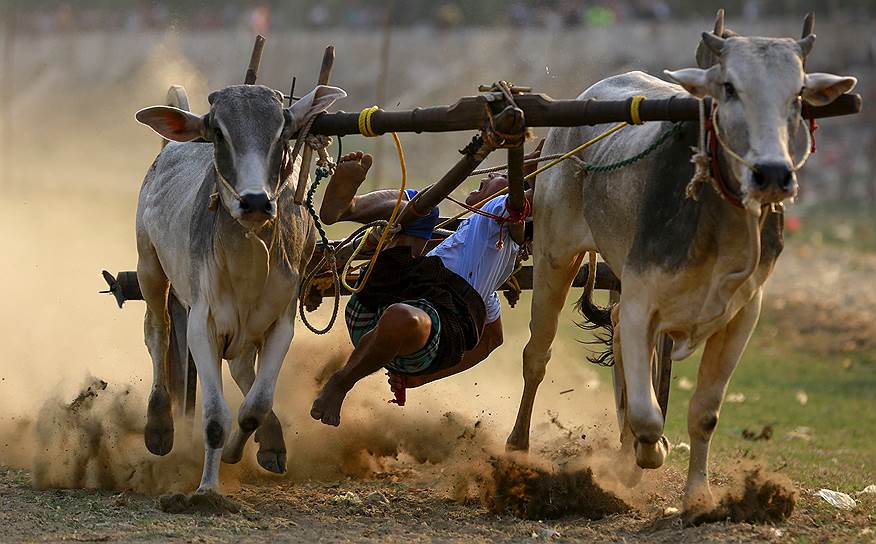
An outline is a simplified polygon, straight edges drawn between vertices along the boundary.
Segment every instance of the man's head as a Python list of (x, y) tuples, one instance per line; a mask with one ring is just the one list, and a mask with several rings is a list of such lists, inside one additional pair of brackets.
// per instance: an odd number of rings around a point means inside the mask
[[(472, 206), (508, 187), (509, 183), (507, 176), (507, 172), (494, 172), (481, 179), (479, 188), (469, 194), (465, 201), (467, 205)], [(525, 187), (534, 189), (536, 181), (536, 176), (525, 178), (537, 170), (538, 165), (537, 162), (532, 162), (523, 166), (524, 182)], [(538, 158), (546, 140), (541, 139), (536, 147), (530, 154), (526, 155), (525, 159), (529, 160)]]
[(471, 192), (464, 201), (468, 206), (474, 206), (483, 200), (494, 195), (507, 187), (509, 183), (505, 173), (501, 172), (493, 172), (481, 179), (479, 188)]

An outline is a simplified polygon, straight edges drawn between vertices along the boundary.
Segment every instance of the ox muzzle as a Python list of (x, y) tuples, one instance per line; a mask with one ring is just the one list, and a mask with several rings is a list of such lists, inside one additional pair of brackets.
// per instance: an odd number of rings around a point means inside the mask
[(238, 208), (240, 220), (249, 223), (261, 223), (273, 219), (276, 215), (276, 205), (266, 192), (247, 192), (240, 194), (240, 198), (238, 202)]
[(755, 164), (750, 176), (750, 182), (748, 196), (764, 203), (777, 203), (796, 196), (798, 186), (795, 172), (789, 165), (781, 162), (764, 162)]

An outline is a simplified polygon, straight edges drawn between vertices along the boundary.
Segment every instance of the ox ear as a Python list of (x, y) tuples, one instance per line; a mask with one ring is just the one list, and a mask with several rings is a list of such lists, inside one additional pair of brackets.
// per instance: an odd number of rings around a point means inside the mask
[(138, 111), (135, 116), (139, 122), (150, 127), (157, 133), (166, 139), (181, 142), (191, 141), (204, 136), (205, 126), (203, 118), (187, 111), (168, 106), (153, 106)]
[(832, 102), (841, 95), (851, 91), (855, 86), (857, 82), (857, 78), (846, 76), (840, 76), (824, 73), (812, 73), (806, 75), (804, 79), (804, 87), (802, 91), (802, 97), (809, 104), (815, 106), (823, 106)]
[(290, 106), (285, 110), (286, 122), (286, 126), (284, 130), (285, 137), (291, 137), (312, 117), (326, 110), (337, 100), (347, 96), (345, 91), (336, 87), (325, 85), (318, 85), (315, 89)]
[(714, 79), (715, 71), (720, 68), (716, 66), (708, 69), (691, 68), (674, 71), (664, 70), (664, 74), (672, 80), (681, 86), (691, 94), (699, 98), (703, 97), (710, 94), (711, 87), (711, 83)]

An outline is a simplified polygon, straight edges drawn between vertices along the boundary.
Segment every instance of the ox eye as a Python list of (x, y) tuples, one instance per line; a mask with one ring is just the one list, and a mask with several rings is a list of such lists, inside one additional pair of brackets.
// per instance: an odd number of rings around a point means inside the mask
[(737, 97), (736, 89), (731, 82), (725, 82), (723, 86), (724, 87), (725, 97), (728, 99), (732, 99)]

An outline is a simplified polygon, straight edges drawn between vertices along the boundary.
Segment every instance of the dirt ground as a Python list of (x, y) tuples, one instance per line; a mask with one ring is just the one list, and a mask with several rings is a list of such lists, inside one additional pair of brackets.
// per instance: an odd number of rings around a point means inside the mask
[[(159, 49), (140, 65), (119, 68), (116, 85), (98, 85), (85, 70), (78, 93), (65, 92), (50, 124), (19, 123), (13, 183), (0, 194), (0, 301), (0, 346), (0, 541), (295, 542), (695, 542), (806, 541), (873, 542), (876, 538), (876, 495), (863, 495), (854, 511), (835, 510), (813, 495), (814, 484), (802, 485), (802, 474), (790, 474), (796, 488), (797, 505), (788, 521), (777, 525), (720, 522), (685, 528), (679, 513), (687, 457), (679, 448), (664, 468), (648, 475), (634, 492), (609, 486), (634, 508), (595, 521), (580, 513), (555, 520), (524, 520), (490, 512), (482, 500), (492, 457), (498, 456), (513, 421), (521, 388), (520, 355), (526, 336), (528, 299), (525, 294), (516, 310), (503, 309), (507, 342), (484, 365), (432, 387), (411, 391), (405, 409), (385, 404), (390, 394), (382, 376), (367, 380), (350, 395), (341, 429), (328, 429), (306, 417), (320, 376), (344, 360), (350, 345), (341, 327), (319, 340), (300, 328), (280, 378), (276, 408), (284, 429), (289, 456), (288, 474), (274, 478), (255, 466), (252, 443), (241, 465), (222, 467), (223, 491), (239, 504), (239, 513), (222, 516), (168, 514), (158, 508), (159, 495), (194, 490), (201, 472), (201, 433), (179, 427), (174, 451), (164, 459), (148, 455), (141, 439), (151, 368), (142, 340), (142, 305), (131, 303), (121, 311), (103, 294), (99, 270), (127, 270), (134, 266), (133, 220), (137, 186), (158, 148), (155, 137), (135, 124), (130, 113), (164, 95), (168, 83), (183, 83), (200, 109), (211, 85), (189, 61), (166, 62), (167, 51)], [(790, 246), (771, 281), (761, 336), (771, 334), (783, 340), (777, 362), (792, 349), (809, 349), (856, 372), (874, 361), (876, 300), (868, 286), (876, 273), (874, 257), (806, 245)], [(551, 466), (565, 465), (580, 456), (608, 467), (615, 462), (616, 437), (609, 373), (584, 364), (580, 334), (571, 311), (565, 311), (548, 376), (540, 389), (533, 422), (534, 461)], [(818, 444), (822, 427), (813, 426), (820, 454), (834, 460), (821, 482), (838, 488), (839, 472), (856, 473), (853, 491), (876, 480), (872, 449), (847, 444), (869, 431), (846, 424), (840, 444)], [(752, 447), (734, 434), (712, 458), (715, 490), (731, 488), (740, 462), (750, 460)], [(64, 61), (47, 65), (36, 89), (62, 88)], [(70, 410), (71, 399), (97, 378), (109, 384), (79, 410)], [(34, 94), (13, 109), (17, 121), (39, 112), (50, 95)], [(435, 140), (423, 138), (418, 163), (429, 166)], [(825, 406), (820, 425), (829, 426), (831, 402), (812, 395), (811, 405)], [(233, 411), (242, 399), (230, 381), (225, 392)], [(766, 463), (776, 471), (786, 461), (777, 454)], [(426, 94), (408, 97), (415, 104), (436, 102)], [(671, 438), (676, 442), (688, 440), (680, 425)], [(859, 465), (840, 466), (837, 459), (855, 458)], [(864, 406), (873, 393), (855, 390)], [(788, 442), (801, 456), (809, 446)], [(734, 428), (721, 420), (720, 433)]]
[[(592, 521), (580, 516), (551, 521), (524, 520), (490, 513), (476, 501), (459, 502), (436, 490), (444, 485), (441, 467), (403, 463), (371, 479), (296, 483), (269, 481), (244, 484), (231, 496), (240, 503), (241, 513), (219, 517), (168, 514), (160, 511), (155, 498), (133, 493), (68, 489), (35, 491), (25, 470), (0, 469), (0, 523), (4, 528), (4, 541), (77, 541), (216, 542), (233, 540), (243, 542), (525, 542), (535, 541), (580, 542), (784, 542), (790, 539), (818, 542), (837, 541), (874, 541), (873, 520), (862, 514), (836, 514), (832, 524), (819, 526), (811, 522), (818, 505), (804, 493), (790, 522), (776, 526), (721, 522), (685, 528), (678, 513), (664, 513), (664, 509), (676, 503), (680, 489), (668, 489), (651, 497), (651, 504), (642, 510)], [(684, 475), (675, 473), (673, 480), (680, 482)], [(870, 501), (871, 512), (876, 501)]]

